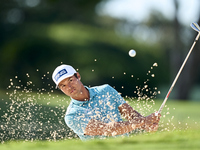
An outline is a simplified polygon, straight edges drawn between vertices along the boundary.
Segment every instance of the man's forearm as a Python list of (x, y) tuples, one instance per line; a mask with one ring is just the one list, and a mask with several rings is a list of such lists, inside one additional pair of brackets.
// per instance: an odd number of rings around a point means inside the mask
[(135, 110), (133, 110), (132, 117), (132, 119), (139, 117), (145, 117), (143, 116), (138, 112)]
[(120, 105), (118, 108), (120, 112), (125, 119), (130, 120), (136, 119), (142, 117), (143, 117), (140, 113), (133, 109), (128, 103), (123, 103), (125, 104)]
[(144, 118), (141, 118), (133, 121), (117, 122), (109, 123), (108, 125), (107, 132), (105, 132), (108, 136), (112, 136), (124, 134), (132, 131), (138, 128), (139, 128), (144, 125), (145, 121), (144, 122)]
[(139, 128), (144, 125), (145, 121), (145, 118), (143, 117), (139, 118), (134, 120), (121, 122), (116, 122), (104, 123), (100, 121), (96, 120), (90, 120), (90, 121), (87, 126), (85, 130), (84, 134), (89, 135), (95, 136), (96, 135), (103, 135), (110, 136), (119, 135), (130, 132), (135, 129)]

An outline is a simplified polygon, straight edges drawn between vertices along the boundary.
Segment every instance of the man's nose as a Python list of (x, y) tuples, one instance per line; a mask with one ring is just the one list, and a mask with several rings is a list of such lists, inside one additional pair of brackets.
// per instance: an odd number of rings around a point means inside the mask
[(71, 89), (71, 85), (69, 83), (67, 86), (68, 91), (69, 90)]

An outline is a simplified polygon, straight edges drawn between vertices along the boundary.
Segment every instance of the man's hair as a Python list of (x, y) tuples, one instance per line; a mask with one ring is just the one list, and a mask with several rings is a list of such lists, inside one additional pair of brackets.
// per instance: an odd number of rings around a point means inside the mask
[(74, 76), (78, 79), (77, 73), (75, 73)]

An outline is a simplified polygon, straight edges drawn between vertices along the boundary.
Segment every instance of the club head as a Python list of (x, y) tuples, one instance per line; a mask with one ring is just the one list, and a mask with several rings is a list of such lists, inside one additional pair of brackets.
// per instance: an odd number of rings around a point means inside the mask
[(191, 23), (191, 25), (190, 25), (195, 31), (200, 32), (200, 28), (198, 24), (196, 23)]

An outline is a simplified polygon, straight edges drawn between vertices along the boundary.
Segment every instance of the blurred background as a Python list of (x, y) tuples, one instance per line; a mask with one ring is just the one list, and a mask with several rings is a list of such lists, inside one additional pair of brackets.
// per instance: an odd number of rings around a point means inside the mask
[[(190, 28), (190, 23), (195, 22), (200, 23), (199, 16), (200, 1), (196, 0), (139, 0), (72, 0), (0, 0), (0, 69), (0, 87), (1, 91), (5, 91), (12, 80), (17, 78), (21, 83), (25, 85), (31, 80), (35, 85), (35, 89), (40, 88), (50, 89), (49, 86), (55, 87), (51, 77), (53, 70), (62, 63), (71, 65), (78, 70), (82, 77), (82, 81), (85, 85), (90, 86), (98, 85), (107, 83), (116, 88), (124, 96), (137, 96), (136, 89), (141, 86), (141, 88), (147, 84), (150, 90), (145, 90), (146, 94), (158, 98), (164, 98), (191, 46), (197, 33)], [(174, 89), (170, 98), (177, 99), (184, 101), (195, 100), (200, 100), (200, 63), (199, 59), (200, 53), (200, 41), (196, 45)], [(130, 49), (135, 49), (137, 53), (136, 57), (132, 58), (127, 54)], [(160, 94), (155, 96), (150, 91), (155, 90)], [(47, 79), (43, 79), (44, 74), (48, 75)], [(157, 67), (153, 66), (157, 63)]]

